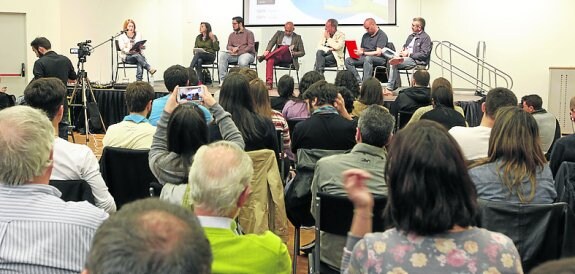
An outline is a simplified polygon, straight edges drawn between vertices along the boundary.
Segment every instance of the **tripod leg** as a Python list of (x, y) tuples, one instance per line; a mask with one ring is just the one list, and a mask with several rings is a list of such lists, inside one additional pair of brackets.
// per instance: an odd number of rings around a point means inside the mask
[(89, 92), (90, 90), (91, 97), (93, 101), (98, 109), (98, 113), (102, 127), (105, 133), (107, 130), (105, 124), (104, 124), (102, 116), (100, 111), (99, 110), (98, 103), (93, 92), (93, 90), (88, 79), (89, 78), (85, 78), (87, 79), (87, 85)]

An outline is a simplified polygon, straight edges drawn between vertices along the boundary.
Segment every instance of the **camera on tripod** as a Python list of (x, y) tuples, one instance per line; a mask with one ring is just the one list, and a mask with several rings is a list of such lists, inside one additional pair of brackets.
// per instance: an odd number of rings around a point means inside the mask
[(90, 45), (91, 41), (92, 40), (86, 40), (86, 41), (78, 43), (77, 44), (78, 48), (70, 48), (70, 53), (73, 54), (77, 54), (80, 61), (81, 62), (85, 62), (86, 60), (86, 56), (88, 56), (91, 54), (91, 50), (92, 46)]

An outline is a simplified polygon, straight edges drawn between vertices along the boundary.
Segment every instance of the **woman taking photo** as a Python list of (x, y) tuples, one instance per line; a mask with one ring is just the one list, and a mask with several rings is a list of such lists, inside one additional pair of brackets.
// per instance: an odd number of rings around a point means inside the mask
[(196, 51), (192, 60), (190, 66), (195, 69), (199, 79), (200, 83), (205, 83), (205, 79), (203, 77), (202, 68), (202, 64), (209, 64), (214, 62), (216, 56), (216, 52), (220, 49), (218, 40), (216, 35), (213, 34), (212, 29), (210, 24), (206, 22), (200, 22), (200, 34), (196, 37), (194, 47), (196, 49), (201, 49), (204, 51), (198, 50)]
[[(192, 163), (194, 155), (201, 146), (209, 143), (208, 127), (202, 110), (194, 103), (190, 102), (179, 104), (176, 99), (178, 95), (178, 85), (167, 100), (167, 101), (158, 123), (149, 154), (149, 164), (152, 172), (158, 180), (160, 184), (164, 185), (160, 198), (179, 205), (188, 197), (184, 195), (187, 186), (189, 169)], [(209, 93), (206, 87), (202, 86), (203, 90), (200, 94), (203, 104), (212, 113), (216, 125), (225, 137), (225, 140), (233, 142), (243, 148), (244, 142), (240, 133), (231, 118), (229, 113), (224, 110)]]
[(495, 121), (489, 138), (488, 157), (472, 164), (469, 173), (477, 189), (479, 198), (494, 201), (504, 201), (514, 203), (525, 203), (548, 204), (553, 203), (557, 195), (554, 184), (553, 176), (541, 148), (538, 125), (532, 115), (517, 107), (512, 106), (499, 109), (495, 116)]
[(138, 47), (134, 48), (134, 46), (137, 42), (142, 41), (142, 36), (140, 32), (136, 32), (136, 26), (135, 22), (131, 19), (127, 19), (123, 24), (124, 33), (119, 36), (118, 40), (121, 51), (121, 57), (123, 61), (127, 64), (137, 64), (136, 81), (142, 81), (143, 77), (143, 70), (146, 69), (149, 73), (153, 75), (156, 71), (156, 69), (151, 68), (143, 54), (145, 47), (143, 44)]
[(388, 188), (388, 201), (386, 212), (394, 227), (384, 232), (371, 233), (372, 223), (373, 197), (365, 185), (365, 180), (371, 176), (365, 171), (355, 169), (344, 171), (344, 186), (355, 208), (351, 227), (342, 259), (342, 273), (523, 273), (519, 254), (513, 243), (507, 236), (474, 226), (474, 219), (478, 210), (474, 186), (468, 174), (460, 148), (444, 127), (435, 122), (423, 120), (401, 130), (393, 138), (389, 148), (386, 169)]

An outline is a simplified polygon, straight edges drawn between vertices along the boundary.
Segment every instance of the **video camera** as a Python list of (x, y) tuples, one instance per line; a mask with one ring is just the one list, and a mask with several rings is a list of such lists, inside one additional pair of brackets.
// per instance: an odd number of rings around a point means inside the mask
[(77, 43), (78, 48), (70, 48), (70, 53), (73, 54), (77, 54), (80, 62), (85, 62), (86, 60), (86, 56), (89, 56), (91, 53), (92, 46), (89, 44), (93, 41), (89, 40), (87, 40), (84, 42)]

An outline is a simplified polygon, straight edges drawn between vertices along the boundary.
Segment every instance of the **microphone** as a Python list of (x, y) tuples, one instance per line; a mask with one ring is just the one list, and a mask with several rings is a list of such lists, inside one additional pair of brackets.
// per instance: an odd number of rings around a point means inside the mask
[(125, 33), (128, 32), (128, 29), (123, 29), (125, 30), (121, 30), (121, 33)]

